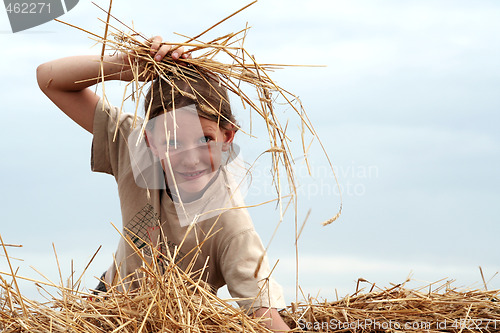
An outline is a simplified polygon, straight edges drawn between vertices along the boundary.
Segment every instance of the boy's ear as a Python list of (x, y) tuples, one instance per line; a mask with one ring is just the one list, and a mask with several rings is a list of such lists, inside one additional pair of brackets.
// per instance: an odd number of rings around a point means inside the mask
[(148, 136), (149, 132), (147, 129), (144, 133), (146, 142), (146, 144), (151, 150), (156, 157), (159, 157), (159, 153), (157, 148), (154, 144), (154, 141), (149, 139), (152, 136)]
[(234, 139), (235, 135), (236, 132), (233, 130), (224, 130), (224, 142), (222, 147), (222, 151), (228, 151)]

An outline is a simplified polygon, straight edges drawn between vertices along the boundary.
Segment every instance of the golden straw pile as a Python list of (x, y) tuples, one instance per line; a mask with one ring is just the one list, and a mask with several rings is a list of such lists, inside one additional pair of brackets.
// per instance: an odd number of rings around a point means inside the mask
[[(191, 273), (186, 273), (172, 263), (161, 268), (154, 263), (150, 264), (145, 263), (142, 269), (143, 274), (138, 280), (139, 288), (128, 292), (120, 292), (114, 288), (107, 293), (97, 296), (78, 290), (79, 282), (67, 287), (46, 282), (36, 281), (37, 285), (45, 290), (49, 287), (57, 291), (58, 296), (53, 296), (51, 301), (43, 304), (30, 300), (20, 294), (17, 281), (22, 278), (13, 273), (0, 272), (0, 332), (198, 332), (269, 332), (254, 319), (213, 294)], [(306, 301), (292, 304), (280, 313), (294, 332), (500, 332), (500, 290), (459, 290), (452, 287), (450, 281), (437, 286), (437, 282), (415, 290), (406, 288), (404, 283), (382, 290), (375, 290), (374, 284), (367, 293), (359, 291), (334, 302), (320, 301), (310, 298)]]
[[(253, 318), (230, 304), (228, 300), (219, 299), (199, 278), (202, 272), (186, 272), (180, 269), (172, 258), (164, 258), (155, 248), (149, 248), (159, 260), (148, 262), (136, 246), (135, 250), (144, 260), (137, 279), (138, 288), (128, 289), (119, 283), (116, 287), (107, 286), (108, 292), (97, 295), (81, 289), (81, 278), (68, 280), (68, 286), (58, 285), (45, 278), (46, 282), (20, 277), (13, 268), (3, 240), (0, 235), (0, 241), (10, 272), (0, 272), (0, 332), (133, 332), (271, 332), (260, 325), (260, 319)], [(319, 301), (313, 298), (297, 303), (293, 303), (280, 313), (294, 332), (500, 332), (500, 290), (487, 290), (483, 277), (484, 290), (462, 290), (452, 287), (452, 281), (443, 282), (439, 281), (417, 289), (405, 288), (409, 281), (381, 290), (373, 284), (367, 293), (358, 287), (363, 280), (359, 278), (355, 293), (333, 302)], [(25, 298), (20, 292), (18, 280), (30, 280), (52, 298), (44, 304)]]
[(195, 272), (184, 272), (175, 263), (162, 260), (162, 265), (145, 263), (141, 269), (141, 275), (137, 280), (139, 288), (122, 292), (108, 286), (108, 293), (96, 296), (91, 293), (78, 290), (79, 281), (66, 287), (54, 283), (30, 280), (48, 293), (54, 288), (59, 296), (53, 296), (50, 302), (43, 304), (28, 299), (19, 292), (18, 280), (23, 278), (16, 275), (12, 268), (7, 252), (4, 251), (12, 273), (0, 272), (0, 332), (127, 332), (269, 332), (255, 319), (250, 317), (241, 310), (234, 308), (226, 301), (219, 298), (205, 287), (203, 281), (197, 279)]
[(408, 281), (383, 290), (374, 291), (374, 284), (368, 293), (357, 292), (334, 302), (321, 302), (313, 299), (297, 304), (293, 303), (282, 313), (290, 327), (295, 327), (299, 330), (319, 332), (500, 332), (500, 290), (462, 290), (452, 287), (450, 281), (436, 286), (439, 281), (417, 289), (409, 289), (404, 287)]

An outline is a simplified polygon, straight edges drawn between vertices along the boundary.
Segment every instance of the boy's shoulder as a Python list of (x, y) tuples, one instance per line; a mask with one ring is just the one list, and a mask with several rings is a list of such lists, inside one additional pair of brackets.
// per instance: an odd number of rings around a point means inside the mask
[(119, 107), (109, 103), (108, 101), (101, 97), (96, 105), (94, 113), (94, 127), (99, 128), (106, 124), (106, 130), (109, 131), (111, 130), (116, 131), (117, 126), (123, 133), (123, 131), (127, 132), (127, 136), (133, 132), (140, 132), (144, 119), (135, 113), (127, 112)]

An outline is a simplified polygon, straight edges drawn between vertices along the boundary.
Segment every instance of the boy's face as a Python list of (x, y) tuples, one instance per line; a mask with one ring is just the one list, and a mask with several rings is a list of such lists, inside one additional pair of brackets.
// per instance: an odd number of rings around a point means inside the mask
[(201, 191), (205, 188), (221, 165), (222, 152), (228, 150), (234, 137), (234, 131), (227, 130), (220, 128), (216, 122), (198, 116), (195, 106), (190, 105), (162, 115), (152, 119), (148, 123), (154, 122), (152, 131), (147, 131), (148, 142), (153, 152), (160, 160), (166, 175), (168, 187), (173, 191), (177, 188), (182, 200), (188, 202), (196, 199), (202, 195)]

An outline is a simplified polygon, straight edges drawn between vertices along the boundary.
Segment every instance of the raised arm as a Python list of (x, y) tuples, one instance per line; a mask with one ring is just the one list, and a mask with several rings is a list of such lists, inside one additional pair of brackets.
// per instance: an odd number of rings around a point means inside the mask
[[(37, 79), (39, 86), (52, 102), (59, 107), (62, 111), (83, 128), (91, 133), (93, 132), (94, 111), (99, 98), (89, 87), (97, 84), (101, 66), (99, 54), (94, 56), (76, 56), (58, 59), (40, 65), (37, 69)], [(128, 55), (120, 53), (112, 56), (105, 55), (103, 61), (104, 76), (106, 81), (113, 80), (129, 81), (133, 79), (129, 66)], [(161, 45), (162, 37), (156, 36), (151, 39), (151, 53), (157, 61), (161, 61), (172, 47), (168, 45)], [(178, 48), (172, 55), (173, 60), (182, 57), (189, 57), (182, 48)]]

